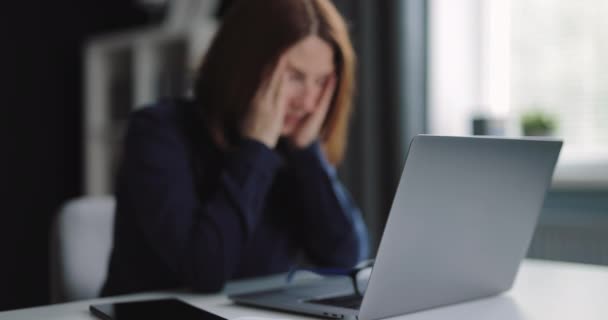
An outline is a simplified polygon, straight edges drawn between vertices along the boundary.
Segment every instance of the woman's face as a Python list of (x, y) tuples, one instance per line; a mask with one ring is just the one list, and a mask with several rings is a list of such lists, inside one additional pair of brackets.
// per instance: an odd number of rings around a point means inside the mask
[(287, 136), (294, 132), (302, 122), (306, 120), (309, 115), (317, 110), (323, 88), (330, 78), (335, 75), (334, 57), (334, 53), (331, 46), (319, 37), (312, 35), (301, 40), (291, 47), (284, 53), (286, 61), (286, 72), (281, 90), (285, 90), (287, 105), (286, 113), (281, 134)]

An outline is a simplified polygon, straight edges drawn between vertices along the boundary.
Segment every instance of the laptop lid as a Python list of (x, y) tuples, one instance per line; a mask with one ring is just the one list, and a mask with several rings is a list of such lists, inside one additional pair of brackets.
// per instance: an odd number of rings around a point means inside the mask
[(413, 139), (381, 241), (372, 273), (359, 313), (359, 319), (378, 319), (497, 294), (511, 287), (521, 261), (525, 255), (536, 225), (561, 147), (562, 141), (539, 139), (511, 139), (487, 137), (451, 137), (420, 135)]
[(562, 141), (542, 139), (511, 139), (487, 137), (451, 137), (420, 135), (413, 139), (389, 215), (361, 307), (358, 311), (335, 306), (312, 303), (315, 299), (352, 294), (352, 287), (346, 278), (344, 285), (337, 286), (336, 279), (309, 284), (313, 287), (297, 286), (230, 296), (233, 301), (243, 304), (333, 318), (349, 318), (355, 316), (362, 320), (380, 319), (497, 294), (510, 288), (530, 242), (561, 147)]

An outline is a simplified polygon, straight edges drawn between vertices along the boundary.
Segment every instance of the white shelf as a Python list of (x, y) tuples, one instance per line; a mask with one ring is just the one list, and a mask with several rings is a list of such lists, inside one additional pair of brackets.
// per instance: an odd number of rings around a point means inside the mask
[(215, 1), (175, 0), (169, 11), (169, 17), (164, 25), (156, 27), (111, 34), (91, 39), (84, 48), (84, 70), (85, 88), (83, 122), (84, 152), (84, 192), (88, 195), (104, 195), (113, 193), (114, 178), (124, 135), (128, 114), (133, 110), (167, 96), (177, 96), (186, 94), (192, 74), (215, 33), (217, 26), (209, 11)]

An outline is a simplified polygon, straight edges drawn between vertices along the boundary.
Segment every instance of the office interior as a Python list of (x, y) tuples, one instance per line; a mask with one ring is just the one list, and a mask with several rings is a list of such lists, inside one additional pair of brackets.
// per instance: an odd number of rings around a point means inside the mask
[[(608, 5), (602, 0), (385, 0), (333, 0), (347, 20), (358, 57), (357, 91), (346, 159), (338, 173), (360, 207), (370, 231), (373, 249), (378, 245), (406, 155), (409, 141), (417, 134), (466, 135), (479, 134), (506, 136), (541, 135), (565, 139), (565, 144), (528, 253), (528, 257), (608, 266), (608, 77), (604, 58), (608, 53), (606, 16)], [(2, 56), (4, 138), (3, 211), (0, 227), (0, 311), (44, 305), (54, 302), (52, 294), (53, 229), (60, 214), (76, 202), (87, 205), (101, 200), (102, 206), (112, 202), (112, 183), (127, 115), (136, 108), (160, 98), (187, 93), (192, 72), (232, 0), (82, 0), (7, 2), (2, 11), (6, 34)]]

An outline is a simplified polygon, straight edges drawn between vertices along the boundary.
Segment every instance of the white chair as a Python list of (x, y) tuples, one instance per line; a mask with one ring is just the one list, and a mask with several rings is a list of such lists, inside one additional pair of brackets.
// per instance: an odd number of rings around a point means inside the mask
[(112, 245), (112, 237), (115, 203), (114, 198), (109, 196), (94, 196), (75, 199), (67, 202), (60, 210), (52, 226), (51, 234), (50, 253), (51, 302), (54, 303), (93, 298), (98, 296), (106, 276), (110, 253)]

